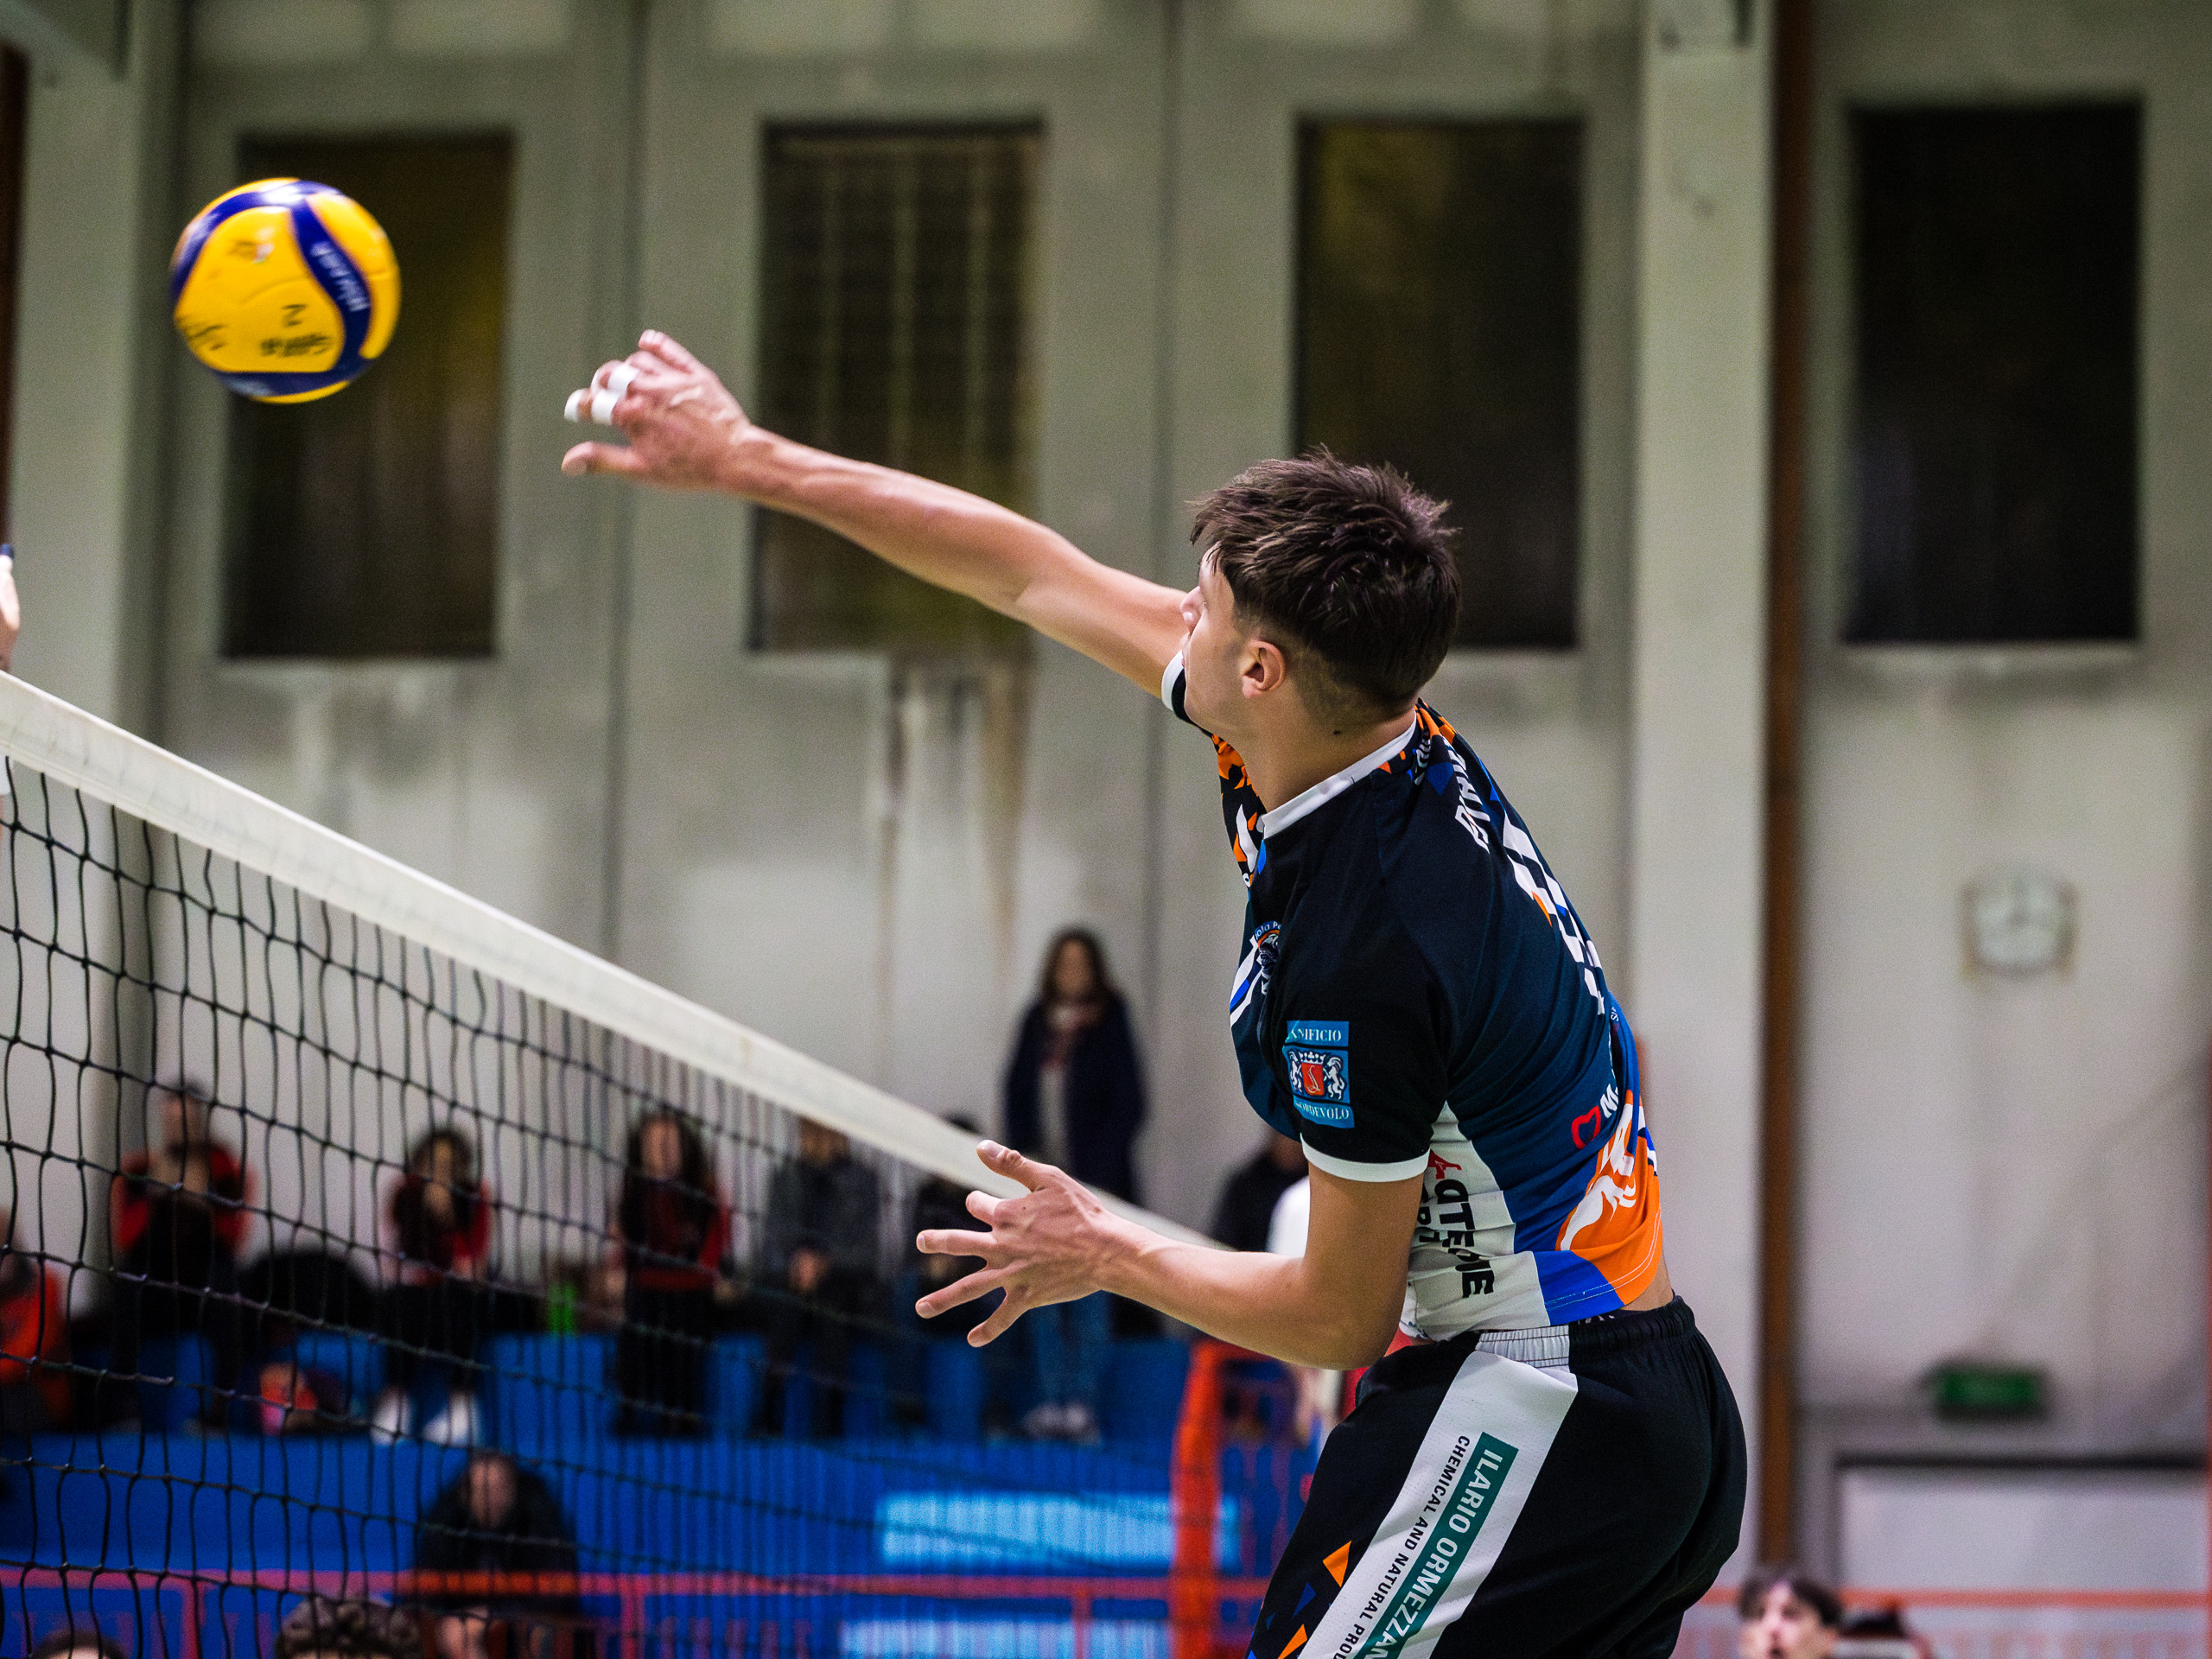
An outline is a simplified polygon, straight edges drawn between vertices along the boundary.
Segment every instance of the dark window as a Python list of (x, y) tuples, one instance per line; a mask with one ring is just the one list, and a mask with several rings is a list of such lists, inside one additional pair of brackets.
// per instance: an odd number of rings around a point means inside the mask
[[(1026, 511), (1029, 495), (1029, 273), (1033, 202), (1042, 136), (1028, 127), (772, 130), (766, 137), (760, 415), (770, 428), (840, 454), (912, 471)], [(1027, 630), (971, 601), (928, 587), (806, 521), (766, 511), (760, 515), (753, 628), (755, 646), (775, 650), (880, 649), (911, 655), (961, 656), (1025, 652)]]
[(2128, 641), (2138, 634), (2138, 289), (2140, 118), (2134, 105), (2024, 108), (1858, 111), (1852, 118), (1856, 171), (1856, 540), (1845, 637), (1863, 643)]
[(233, 399), (230, 531), (226, 558), (225, 650), (232, 658), (481, 657), (494, 651), (499, 439), (512, 143), (505, 135), (361, 140), (266, 139), (241, 144), (241, 179), (293, 175), (328, 184), (357, 199), (387, 230), (401, 267), (403, 307), (391, 345), (352, 386), (312, 404), (275, 406)]
[(13, 46), (0, 45), (0, 531), (10, 524), (8, 476), (12, 452), (15, 363), (19, 293), (22, 213), (29, 93), (29, 60)]
[(1300, 445), (1324, 444), (1349, 459), (1394, 461), (1426, 492), (1450, 501), (1465, 595), (1458, 643), (1471, 647), (1569, 649), (1577, 642), (1582, 124), (1572, 118), (1468, 123), (1333, 122), (1307, 124), (1302, 134), (1297, 399)]

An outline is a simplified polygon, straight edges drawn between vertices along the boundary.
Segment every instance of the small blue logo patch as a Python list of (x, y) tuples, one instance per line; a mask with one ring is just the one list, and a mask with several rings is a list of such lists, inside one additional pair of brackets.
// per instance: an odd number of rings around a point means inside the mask
[(1312, 1122), (1331, 1127), (1350, 1127), (1353, 1121), (1349, 1096), (1349, 1022), (1294, 1021), (1288, 1024), (1283, 1051), (1294, 1102), (1300, 1115)]

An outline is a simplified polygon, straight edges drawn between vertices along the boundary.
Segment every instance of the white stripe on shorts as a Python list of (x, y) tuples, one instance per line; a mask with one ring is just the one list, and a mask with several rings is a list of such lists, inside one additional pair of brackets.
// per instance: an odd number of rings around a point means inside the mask
[(1342, 1586), (1304, 1649), (1306, 1659), (1427, 1659), (1445, 1629), (1462, 1616), (1499, 1558), (1578, 1390), (1573, 1376), (1478, 1350), (1468, 1355), (1443, 1397), (1395, 1502), (1374, 1538), (1347, 1573)]

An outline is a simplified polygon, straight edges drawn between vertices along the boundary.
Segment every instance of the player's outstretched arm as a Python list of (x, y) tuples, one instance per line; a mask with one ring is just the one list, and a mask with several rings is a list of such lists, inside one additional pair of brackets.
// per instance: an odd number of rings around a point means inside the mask
[(1053, 531), (973, 494), (894, 470), (841, 458), (774, 435), (753, 423), (715, 375), (674, 340), (649, 330), (629, 359), (601, 365), (589, 389), (569, 400), (572, 416), (585, 409), (622, 430), (629, 443), (584, 442), (566, 453), (562, 469), (571, 475), (603, 472), (671, 490), (719, 491), (810, 518), (926, 582), (968, 595), (1099, 661), (1154, 693), (1185, 632), (1180, 593), (1092, 560)]
[(986, 1166), (1030, 1189), (1013, 1199), (971, 1193), (968, 1207), (988, 1232), (938, 1230), (920, 1233), (916, 1242), (923, 1252), (982, 1258), (985, 1267), (917, 1302), (918, 1312), (929, 1318), (1001, 1287), (1006, 1299), (968, 1338), (978, 1346), (999, 1335), (1029, 1308), (1071, 1300), (1101, 1288), (1141, 1301), (1218, 1338), (1296, 1364), (1342, 1370), (1370, 1363), (1385, 1351), (1402, 1312), (1407, 1263), (1422, 1184), (1421, 1175), (1384, 1184), (1351, 1181), (1313, 1169), (1307, 1247), (1303, 1257), (1227, 1252), (1179, 1243), (1113, 1215), (1066, 1173), (987, 1141), (977, 1151)]

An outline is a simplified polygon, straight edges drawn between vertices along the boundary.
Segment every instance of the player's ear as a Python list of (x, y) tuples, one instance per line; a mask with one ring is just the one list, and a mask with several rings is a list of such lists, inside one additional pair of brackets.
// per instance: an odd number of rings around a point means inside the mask
[(1255, 697), (1280, 689), (1288, 679), (1288, 666), (1281, 649), (1263, 639), (1255, 636), (1247, 645), (1240, 668), (1240, 688), (1246, 697)]

